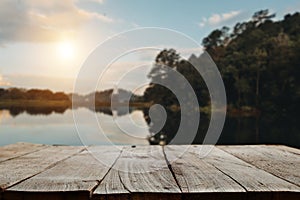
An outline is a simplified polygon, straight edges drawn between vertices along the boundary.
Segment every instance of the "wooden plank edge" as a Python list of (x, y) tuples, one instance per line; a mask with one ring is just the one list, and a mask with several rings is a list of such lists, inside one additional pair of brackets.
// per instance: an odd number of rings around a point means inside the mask
[(91, 200), (130, 200), (131, 198), (129, 193), (115, 193), (113, 194), (93, 194), (91, 198)]
[(211, 193), (145, 193), (115, 194), (106, 194), (95, 196), (93, 196), (92, 200), (142, 200), (140, 199), (167, 200), (171, 199), (178, 200), (196, 200), (203, 199), (224, 200), (250, 200), (259, 199), (274, 200), (272, 199), (280, 200), (284, 200), (288, 199), (295, 200), (299, 199), (298, 194), (288, 193), (282, 192), (284, 193), (261, 192), (213, 192)]
[[(267, 146), (280, 147), (278, 146), (286, 147), (283, 145), (218, 145), (217, 148), (237, 158), (258, 169), (265, 171), (265, 172), (270, 174), (282, 180), (288, 182), (286, 183), (292, 184), (297, 187), (300, 188), (300, 183), (294, 182), (289, 180), (284, 177), (280, 176), (277, 174), (269, 171), (264, 168), (263, 168), (259, 166), (255, 165), (248, 160), (240, 157), (236, 155), (235, 155), (227, 149), (230, 149), (230, 146), (237, 146), (239, 147), (246, 146), (250, 148), (254, 151), (255, 151), (259, 152), (255, 149), (255, 146), (265, 147)], [(295, 155), (295, 153), (281, 149), (282, 148), (275, 148), (283, 152), (287, 152)], [(297, 153), (296, 155), (298, 155)]]
[(182, 198), (182, 193), (157, 193), (139, 192), (133, 192), (131, 193), (122, 193), (106, 194), (100, 195), (102, 194), (93, 195), (92, 200), (134, 200), (148, 199), (151, 200), (151, 199), (156, 200), (170, 200), (168, 199), (181, 200)]
[(90, 191), (75, 191), (69, 192), (71, 191), (63, 192), (31, 192), (13, 191), (8, 191), (4, 193), (1, 200), (30, 200), (34, 199), (53, 200), (89, 200), (90, 198)]
[[(52, 168), (57, 165), (57, 164), (66, 160), (86, 150), (87, 149), (83, 146), (79, 146), (77, 151), (72, 154), (71, 154), (65, 158), (57, 161), (49, 165), (42, 170), (25, 178), (21, 180), (19, 180), (19, 181), (4, 188), (0, 187), (0, 193), (2, 190), (2, 193), (7, 193), (8, 191), (15, 192), (17, 191), (9, 190), (9, 189), (18, 184), (35, 176), (39, 174)], [(49, 148), (51, 147), (53, 146), (49, 146)]]
[(247, 192), (247, 200), (254, 200), (259, 199), (259, 200), (263, 199), (264, 200), (299, 200), (300, 198), (300, 194), (299, 192), (281, 191), (272, 192), (265, 191), (263, 192)]
[(300, 149), (299, 149), (292, 147), (284, 145), (266, 145), (264, 146), (271, 147), (276, 147), (276, 148), (281, 150), (285, 152), (288, 152), (293, 154), (300, 155)]

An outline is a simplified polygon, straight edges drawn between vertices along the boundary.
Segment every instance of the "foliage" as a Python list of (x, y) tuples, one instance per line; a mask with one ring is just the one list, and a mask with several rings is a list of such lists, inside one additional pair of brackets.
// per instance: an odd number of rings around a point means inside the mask
[(275, 22), (271, 21), (275, 14), (269, 14), (268, 10), (263, 10), (255, 13), (250, 21), (242, 23), (238, 23), (233, 29), (232, 34), (220, 30), (212, 31), (222, 33), (214, 37), (212, 34), (203, 40), (203, 44), (205, 48), (210, 54), (221, 71), (225, 85), (229, 104), (233, 105), (240, 109), (243, 106), (248, 106), (255, 107), (260, 110), (271, 111), (295, 111), (297, 102), (299, 104), (299, 93), (300, 89), (299, 84), (299, 63), (300, 21), (300, 17), (299, 13), (286, 15), (282, 21)]
[[(183, 100), (187, 105), (194, 94), (197, 98), (201, 106), (206, 106), (209, 101), (208, 91), (206, 86), (201, 76), (195, 68), (190, 62), (186, 60), (181, 58), (179, 54), (173, 49), (165, 49), (158, 54), (155, 60), (154, 66), (148, 76), (152, 80), (149, 86), (146, 90), (144, 94), (144, 100), (148, 102), (152, 102), (154, 104), (160, 104), (170, 108), (174, 105), (180, 106), (178, 100), (173, 92), (171, 88), (167, 88), (167, 86), (174, 86), (174, 82), (177, 82), (176, 87), (177, 90), (185, 91), (185, 95), (183, 96)], [(181, 76), (177, 77), (176, 73), (180, 74), (186, 81), (182, 81)], [(188, 89), (190, 84), (192, 91)]]
[(55, 93), (49, 90), (32, 89), (28, 90), (18, 88), (14, 88), (4, 89), (0, 88), (0, 99), (3, 100), (35, 100), (54, 101), (70, 101), (69, 96), (62, 92), (55, 92)]
[[(238, 23), (231, 29), (226, 27), (212, 31), (202, 42), (205, 49), (210, 55), (218, 67), (224, 82), (227, 96), (228, 110), (230, 115), (247, 116), (250, 114), (256, 117), (256, 127), (259, 127), (259, 117), (264, 124), (279, 123), (277, 119), (284, 119), (292, 123), (291, 126), (294, 127), (298, 118), (300, 95), (300, 67), (300, 13), (286, 15), (282, 21), (272, 21), (276, 14), (270, 14), (268, 10), (257, 11), (253, 16), (252, 19), (246, 22)], [(158, 84), (157, 81), (164, 83), (169, 83), (172, 70), (181, 73), (191, 85), (196, 94), (200, 106), (210, 108), (210, 98), (205, 84), (201, 77), (194, 67), (189, 63), (193, 61), (201, 60), (201, 55), (197, 58), (194, 54), (187, 60), (181, 59), (178, 53), (173, 49), (165, 49), (157, 55), (153, 68), (149, 75), (151, 81), (149, 86), (144, 93), (144, 100), (153, 104), (157, 103), (167, 107), (168, 117), (167, 122), (161, 131), (157, 134), (149, 138), (150, 143), (156, 144), (163, 140), (168, 144), (173, 137), (177, 130), (182, 113), (178, 112), (173, 113), (171, 107), (179, 107), (178, 100), (171, 90)], [(156, 122), (150, 120), (147, 111), (144, 111), (145, 118), (150, 125)], [(198, 130), (196, 142), (201, 140), (201, 131)], [(190, 94), (186, 92), (185, 104), (189, 102)], [(185, 89), (182, 85), (177, 84), (179, 89)], [(171, 118), (176, 115), (176, 120)], [(272, 121), (267, 123), (264, 120)]]

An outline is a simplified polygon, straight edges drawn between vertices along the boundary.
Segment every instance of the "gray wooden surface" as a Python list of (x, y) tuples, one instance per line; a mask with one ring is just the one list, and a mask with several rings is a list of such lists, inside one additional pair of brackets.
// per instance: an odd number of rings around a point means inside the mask
[(94, 146), (88, 147), (54, 146), (24, 143), (20, 143), (11, 145), (0, 147), (0, 200), (47, 199), (100, 199), (156, 199), (275, 199), (296, 199), (300, 199), (300, 150), (284, 146), (271, 145), (217, 146), (205, 157), (201, 157), (201, 145), (144, 146), (133, 147), (129, 146)]

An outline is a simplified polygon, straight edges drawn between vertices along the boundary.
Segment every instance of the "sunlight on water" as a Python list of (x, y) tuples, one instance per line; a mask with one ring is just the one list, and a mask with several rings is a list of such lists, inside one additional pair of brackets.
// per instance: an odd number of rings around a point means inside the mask
[[(26, 142), (46, 144), (80, 145), (84, 145), (83, 144), (79, 137), (73, 120), (72, 110), (67, 110), (63, 114), (53, 113), (49, 115), (30, 115), (25, 112), (13, 117), (8, 110), (0, 110), (0, 145), (4, 145), (19, 142)], [(91, 123), (89, 117), (94, 116), (94, 112), (84, 108), (73, 110), (73, 111), (80, 113), (81, 118), (79, 126), (84, 129), (85, 133), (84, 138), (84, 143), (88, 145), (95, 144), (101, 145), (120, 144), (130, 145), (133, 144), (147, 145), (148, 141), (145, 139), (148, 133), (147, 132), (143, 133), (143, 139), (131, 137), (123, 133), (114, 123), (112, 116), (106, 115), (102, 113), (96, 113), (97, 117), (103, 125), (104, 134), (100, 132), (99, 127)], [(143, 119), (142, 111), (136, 111), (132, 113), (133, 117), (139, 124), (144, 123), (143, 125), (146, 126), (146, 123)], [(122, 121), (123, 125), (131, 126), (130, 122)]]
[(11, 116), (8, 110), (0, 110), (0, 124), (4, 123), (3, 124), (7, 121), (7, 120), (11, 118)]

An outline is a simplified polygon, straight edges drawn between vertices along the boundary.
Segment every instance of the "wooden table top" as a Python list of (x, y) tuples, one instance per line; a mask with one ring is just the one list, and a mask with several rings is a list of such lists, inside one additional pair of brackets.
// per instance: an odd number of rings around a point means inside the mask
[[(23, 143), (19, 143), (0, 147), (0, 200), (47, 199), (130, 199), (229, 199), (300, 199), (300, 150), (280, 145), (252, 145), (230, 146), (188, 145), (152, 146), (91, 146), (87, 147), (79, 146), (57, 146)], [(202, 152), (208, 151), (207, 155)]]

